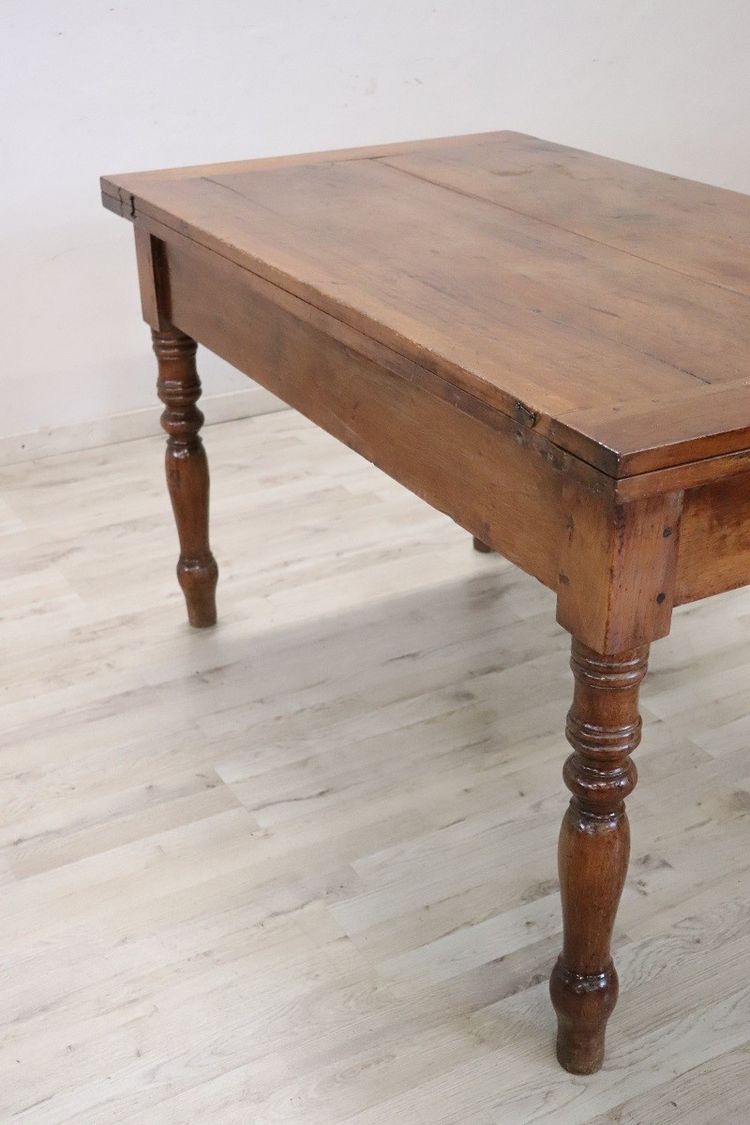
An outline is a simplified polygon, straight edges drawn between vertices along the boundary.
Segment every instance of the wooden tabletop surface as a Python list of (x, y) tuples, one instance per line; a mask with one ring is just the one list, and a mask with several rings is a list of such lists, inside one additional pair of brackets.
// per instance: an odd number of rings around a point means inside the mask
[(102, 182), (105, 204), (121, 214), (153, 218), (290, 292), (457, 387), (480, 402), (540, 431), (562, 448), (617, 478), (750, 448), (750, 197), (633, 166), (515, 133), (503, 132), (330, 153), (105, 177)]

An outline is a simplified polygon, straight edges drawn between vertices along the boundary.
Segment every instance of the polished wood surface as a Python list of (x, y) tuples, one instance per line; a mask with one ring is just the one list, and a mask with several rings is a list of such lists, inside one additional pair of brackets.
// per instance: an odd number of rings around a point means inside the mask
[(499, 553), (555, 592), (557, 621), (571, 634), (576, 689), (566, 732), (574, 750), (564, 775), (573, 797), (559, 843), (565, 939), (551, 984), (559, 1021), (558, 1058), (573, 1073), (592, 1073), (602, 1063), (605, 1026), (618, 994), (609, 945), (627, 865), (628, 831), (623, 802), (636, 777), (628, 755), (641, 736), (636, 701), (650, 643), (669, 634), (674, 606), (750, 582), (750, 279), (744, 247), (750, 234), (750, 199), (508, 132), (364, 150), (103, 178), (104, 204), (134, 222), (142, 314), (153, 330), (168, 434), (168, 476), (181, 547), (179, 572), (193, 625), (212, 624), (216, 569), (207, 543), (208, 474), (201, 438), (194, 342), (203, 343), (470, 532), (476, 550)]
[(218, 567), (210, 549), (208, 537), (209, 515), (209, 475), (207, 459), (199, 431), (204, 421), (202, 413), (196, 405), (201, 393), (201, 386), (195, 363), (196, 345), (191, 338), (176, 330), (153, 330), (152, 337), (159, 370), (158, 394), (165, 406), (160, 423), (168, 436), (165, 457), (166, 477), (180, 542), (180, 554), (177, 565), (177, 576), (185, 597), (190, 624), (196, 627), (207, 627), (216, 624), (215, 592), (218, 579)]
[(170, 176), (147, 173), (104, 178), (105, 203), (135, 219), (160, 221), (406, 356), (512, 416), (520, 403), (540, 433), (618, 477), (750, 446), (750, 427), (742, 415), (750, 338), (750, 272), (745, 249), (750, 239), (750, 201), (745, 197), (509, 132), (406, 147), (401, 152), (328, 154), (325, 159), (177, 170)]
[(627, 871), (630, 849), (629, 825), (624, 802), (636, 786), (637, 770), (629, 756), (641, 740), (641, 720), (638, 711), (638, 690), (646, 673), (648, 652), (645, 648), (604, 659), (574, 640), (571, 663), (575, 679), (574, 701), (567, 719), (566, 736), (573, 749), (562, 772), (572, 797), (561, 828), (558, 856), (564, 932), (563, 950), (552, 972), (549, 989), (559, 1020), (557, 1052), (560, 1063), (572, 1072), (587, 1074), (598, 1070), (603, 1060), (606, 1023), (618, 998), (618, 976), (609, 950), (616, 914)]

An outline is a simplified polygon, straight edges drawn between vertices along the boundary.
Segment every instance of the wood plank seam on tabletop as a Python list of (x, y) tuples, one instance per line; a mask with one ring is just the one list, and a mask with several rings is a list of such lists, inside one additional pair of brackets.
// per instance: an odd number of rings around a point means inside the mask
[[(330, 312), (330, 296), (297, 276), (271, 263), (258, 253), (229, 242), (208, 230), (202, 230), (150, 200), (133, 198), (131, 218), (142, 217), (156, 219), (167, 226), (191, 237), (200, 244), (228, 256), (231, 260), (313, 304)], [(696, 384), (695, 390), (701, 390), (710, 380), (660, 357), (650, 355), (639, 348), (637, 352), (641, 363), (653, 361), (670, 369), (679, 377), (679, 387), (684, 394), (685, 385)], [(366, 323), (374, 338), (381, 339), (384, 328), (395, 335), (391, 326), (370, 316), (363, 316), (361, 309), (347, 308), (346, 302), (337, 296), (334, 301), (337, 312), (355, 313), (359, 322)], [(200, 182), (231, 192), (257, 208), (263, 206), (232, 185), (213, 178), (202, 177)], [(593, 244), (619, 256), (623, 250), (589, 239)], [(496, 204), (491, 201), (476, 196), (474, 201), (495, 210)], [(451, 189), (425, 180), (420, 180), (439, 191), (451, 193)], [(498, 405), (504, 406), (511, 395), (500, 393), (497, 399)], [(543, 222), (535, 217), (513, 212), (535, 224)], [(591, 339), (599, 335), (590, 325), (586, 333)], [(644, 262), (659, 271), (666, 268), (656, 263)], [(483, 390), (485, 398), (492, 391), (492, 387), (484, 385)], [(687, 278), (698, 286), (706, 284), (698, 279)], [(556, 417), (562, 417), (567, 412), (564, 408), (556, 412)], [(548, 224), (565, 235), (570, 233), (552, 224)], [(572, 238), (587, 241), (584, 237), (573, 233)], [(741, 294), (735, 293), (742, 301), (745, 308), (745, 297)], [(556, 323), (547, 316), (545, 324)], [(611, 347), (612, 341), (604, 336), (605, 342)], [(405, 344), (413, 344), (419, 341), (405, 340)], [(380, 165), (380, 161), (374, 160), (368, 163)], [(351, 164), (368, 162), (351, 160)], [(393, 172), (399, 173), (399, 169), (391, 168)]]
[[(387, 369), (404, 376), (404, 364), (408, 365), (410, 372), (419, 374), (418, 382), (425, 389), (440, 387), (437, 397), (449, 400), (458, 408), (493, 425), (499, 424), (498, 412), (492, 409), (485, 399), (465, 388), (460, 388), (431, 368), (423, 366), (406, 355), (394, 351), (375, 337), (369, 337), (343, 320), (339, 321), (329, 311), (241, 264), (234, 258), (204, 244), (165, 222), (148, 217), (144, 223), (136, 225), (136, 238), (140, 229), (153, 232), (156, 239), (163, 242), (174, 238), (183, 239), (242, 270), (263, 285), (272, 286), (281, 297), (288, 298), (324, 318), (332, 336), (342, 340), (362, 354), (369, 355), (369, 344), (377, 345), (381, 359), (389, 355), (389, 359), (403, 362), (386, 362)], [(511, 413), (500, 412), (500, 416), (508, 424), (515, 423), (517, 440), (525, 443), (535, 441), (546, 457), (554, 459), (557, 453), (575, 473), (575, 463), (579, 464), (583, 476), (594, 488), (598, 484), (587, 468), (598, 473), (600, 467), (578, 452), (568, 452), (565, 447), (546, 436), (541, 429), (535, 427), (536, 415), (517, 400)], [(614, 477), (615, 473), (605, 473), (605, 478)]]
[[(441, 193), (447, 191), (472, 200), (482, 207), (500, 208), (529, 221), (535, 225), (540, 223), (573, 238), (576, 243), (567, 243), (567, 250), (581, 240), (611, 252), (618, 257), (624, 254), (655, 268), (659, 272), (666, 270), (684, 278), (699, 287), (713, 284), (683, 271), (676, 271), (664, 263), (656, 262), (639, 255), (630, 255), (622, 248), (600, 239), (593, 239), (586, 235), (563, 227), (540, 217), (523, 212), (516, 208), (508, 208), (494, 200), (481, 196), (458, 191), (449, 185), (423, 177), (413, 176), (416, 180), (437, 189)], [(660, 357), (653, 357), (644, 352), (645, 359), (656, 358), (674, 368), (680, 374), (682, 391), (693, 382), (696, 390), (702, 390), (703, 386), (714, 381), (687, 368), (673, 363)], [(239, 187), (212, 177), (209, 182), (231, 191), (252, 204), (262, 206), (255, 198)], [(740, 298), (742, 308), (747, 310), (746, 295), (737, 290), (713, 286), (718, 289)], [(370, 163), (389, 168), (398, 173), (404, 172), (399, 166), (374, 158)], [(595, 337), (599, 334), (589, 325), (588, 334)]]
[[(701, 471), (700, 467), (706, 462), (706, 476), (715, 477), (715, 465), (722, 462), (725, 475), (731, 475), (746, 468), (745, 462), (750, 456), (750, 450), (743, 444), (738, 444), (737, 448), (727, 450), (724, 455), (716, 455), (689, 461), (677, 461), (660, 469), (644, 469), (617, 477), (618, 455), (615, 449), (603, 450), (612, 456), (603, 466), (599, 457), (586, 457), (585, 435), (557, 420), (549, 435), (549, 442), (565, 455), (617, 479), (617, 487), (624, 500), (658, 489), (671, 471), (693, 471), (693, 476), (697, 478)], [(148, 220), (148, 226), (163, 238), (174, 234), (203, 248), (204, 244), (164, 222)], [(328, 311), (320, 307), (275, 283), (268, 283), (274, 285), (280, 292), (301, 302), (327, 318), (334, 319)], [(533, 426), (535, 419), (528, 420), (523, 411), (523, 405), (519, 402), (515, 419), (527, 422), (529, 437), (534, 432), (543, 440), (543, 432)], [(473, 400), (477, 414), (483, 408), (486, 416), (486, 400), (462, 388), (461, 395), (464, 400)], [(236, 260), (211, 248), (212, 252), (263, 282), (267, 280), (244, 265), (239, 265)], [(362, 336), (363, 341), (369, 340), (385, 348), (378, 339)], [(566, 432), (570, 435), (567, 441), (554, 440)], [(441, 378), (433, 370), (423, 368), (428, 374)], [(407, 355), (400, 357), (418, 367)], [(715, 389), (722, 392), (731, 389), (724, 386)], [(345, 321), (340, 321), (343, 328), (349, 328)], [(444, 379), (445, 387), (454, 385)], [(603, 449), (597, 440), (597, 449)], [(669, 400), (665, 400), (664, 405), (669, 406)]]
[[(550, 410), (549, 417), (523, 398), (508, 393), (499, 383), (495, 389), (484, 380), (476, 397), (550, 438), (553, 444), (619, 480), (660, 469), (697, 463), (705, 457), (743, 452), (750, 448), (750, 426), (724, 424), (729, 410), (736, 419), (746, 403), (746, 379), (715, 383), (683, 367), (672, 365), (675, 376), (699, 383), (693, 391), (688, 384), (677, 393), (637, 399), (625, 408), (613, 407), (610, 416), (604, 408), (581, 410), (579, 406)], [(131, 219), (154, 219), (218, 253), (321, 310), (355, 324), (358, 330), (382, 344), (387, 317), (369, 318), (337, 298), (335, 311), (313, 285), (301, 293), (299, 280), (273, 268), (243, 246), (231, 246), (212, 235), (204, 240), (194, 225), (150, 200), (128, 193)], [(229, 172), (305, 165), (332, 166), (343, 163), (377, 165), (397, 175), (406, 175), (448, 194), (467, 195), (454, 186), (418, 175), (394, 162), (449, 147), (463, 154), (473, 146), (488, 149), (490, 142), (512, 138), (546, 144), (517, 134), (495, 133), (462, 138), (460, 143), (442, 137), (429, 142), (412, 142), (373, 150), (346, 150), (337, 154), (198, 167), (193, 171)], [(710, 286), (746, 304), (747, 298), (739, 289), (722, 286), (642, 255), (634, 255), (617, 245), (498, 201), (472, 193), (470, 197), (479, 204), (503, 210), (620, 255), (625, 254), (658, 270), (664, 270), (686, 279), (694, 286)], [(398, 339), (393, 331), (389, 340), (408, 359), (414, 358), (451, 380), (462, 380), (462, 390), (470, 394), (473, 388), (465, 384), (468, 370), (436, 353), (431, 357), (426, 346), (419, 348), (418, 332)], [(136, 174), (102, 179), (105, 205), (124, 213), (123, 182), (147, 186), (162, 179), (167, 173)], [(202, 181), (236, 193), (250, 204), (258, 203), (245, 193), (211, 175)], [(644, 447), (637, 434), (641, 421), (652, 421), (651, 445)], [(681, 403), (677, 422), (671, 417), (670, 400)], [(180, 181), (190, 180), (192, 169), (174, 170)], [(685, 408), (686, 396), (693, 396), (693, 406)], [(120, 195), (117, 203), (111, 194), (112, 188)], [(587, 338), (597, 337), (589, 325)], [(671, 436), (663, 431), (672, 425)], [(670, 180), (661, 173), (649, 173)]]
[(363, 159), (376, 159), (378, 154), (383, 156), (409, 152), (416, 148), (427, 149), (446, 145), (467, 146), (481, 140), (510, 135), (510, 131), (489, 131), (482, 133), (410, 140), (388, 144), (255, 158), (251, 160), (244, 160), (158, 169), (147, 172), (141, 172), (103, 175), (100, 179), (102, 193), (118, 204), (129, 203), (132, 196), (126, 185), (131, 181), (140, 182), (145, 178), (154, 179), (178, 179), (191, 178), (219, 170), (224, 174), (247, 170), (249, 165), (258, 169), (331, 162), (341, 162)]
[[(490, 407), (485, 400), (455, 385), (432, 370), (422, 366), (335, 318), (329, 313), (274, 285), (258, 275), (184, 235), (150, 220), (147, 227), (139, 223), (136, 227), (136, 242), (144, 262), (144, 272), (155, 267), (162, 289), (161, 298), (151, 291), (146, 321), (154, 324), (170, 304), (169, 283), (170, 271), (163, 259), (165, 252), (172, 247), (200, 255), (211, 255), (230, 269), (240, 269), (255, 291), (299, 320), (341, 344), (353, 354), (373, 361), (386, 370), (501, 433), (512, 436), (516, 444), (533, 450), (554, 468), (581, 482), (592, 492), (615, 497), (622, 491), (622, 499), (632, 499), (628, 485), (639, 478), (620, 482), (601, 472), (578, 455), (568, 453), (531, 425), (522, 415), (511, 417)], [(657, 473), (646, 474), (654, 490), (658, 490)], [(151, 240), (161, 249), (154, 263)], [(256, 371), (256, 376), (263, 385), (261, 373)], [(144, 281), (141, 292), (149, 291)], [(196, 261), (195, 269), (204, 268)]]
[[(502, 166), (497, 166), (498, 144), (493, 147), (487, 138), (479, 138), (471, 148), (471, 160), (464, 159), (467, 149), (453, 146), (451, 152), (418, 151), (388, 155), (387, 160), (409, 170), (470, 191), (529, 215), (627, 251), (643, 245), (649, 248), (648, 259), (682, 272), (750, 296), (750, 263), (746, 251), (750, 214), (748, 195), (511, 131), (502, 135)], [(523, 206), (519, 205), (515, 186), (523, 182)], [(694, 238), (685, 237), (688, 226), (699, 225)], [(648, 212), (654, 203), (660, 208), (657, 216)], [(608, 194), (602, 198), (603, 185)]]
[[(660, 409), (663, 416), (655, 422), (663, 421), (675, 401), (680, 401), (680, 423), (685, 421), (685, 394), (695, 395), (690, 418), (694, 426), (681, 443), (673, 445), (674, 455), (665, 463), (663, 452), (658, 456), (631, 446), (639, 455), (637, 468), (628, 468), (617, 451), (617, 434), (627, 433), (627, 420), (638, 422), (640, 416), (654, 415), (654, 410), (644, 410), (643, 403), (635, 403), (632, 410), (625, 411), (620, 407), (563, 412), (552, 419), (546, 431), (554, 443), (596, 465), (612, 476), (629, 476), (656, 468), (684, 464), (683, 453), (692, 448), (696, 436), (705, 435), (706, 417), (705, 395), (718, 393), (735, 396), (740, 391), (739, 401), (747, 400), (747, 389), (750, 379), (743, 378), (730, 383), (714, 384), (684, 368), (679, 368), (698, 384), (689, 391), (682, 391), (678, 400), (674, 394), (649, 400), (649, 405)], [(741, 290), (704, 279), (684, 270), (678, 270), (663, 261), (635, 254), (605, 239), (595, 238), (580, 231), (478, 194), (462, 191), (454, 186), (403, 168), (386, 157), (371, 157), (372, 162), (385, 165), (441, 189), (446, 189), (488, 205), (501, 208), (602, 246), (699, 283), (727, 290), (742, 298), (746, 296)], [(717, 433), (724, 452), (747, 449), (748, 427), (740, 424), (730, 432), (736, 436), (728, 441), (728, 432), (723, 425), (717, 425)], [(211, 177), (208, 181), (247, 199), (242, 191)], [(589, 440), (595, 442), (604, 456), (590, 458)], [(588, 418), (599, 425), (599, 431), (582, 429)], [(610, 442), (604, 441), (601, 425), (608, 425), (610, 432)], [(525, 410), (531, 416), (536, 415), (532, 407)], [(523, 414), (523, 404), (518, 403), (519, 414)], [(527, 424), (535, 425), (534, 417)]]
[[(706, 459), (687, 465), (616, 480), (602, 473), (583, 459), (562, 449), (536, 430), (488, 408), (485, 402), (374, 341), (369, 340), (323, 311), (308, 305), (294, 295), (281, 290), (249, 271), (244, 271), (265, 296), (274, 298), (293, 314), (301, 318), (300, 307), (315, 313), (313, 325), (357, 354), (376, 361), (390, 371), (420, 386), (422, 390), (452, 404), (458, 410), (482, 421), (493, 428), (512, 435), (517, 444), (536, 452), (555, 469), (581, 482), (591, 492), (624, 502), (641, 498), (685, 484), (696, 486), (721, 476), (735, 476), (750, 469), (750, 453), (744, 451)], [(165, 246), (164, 237), (170, 237), (170, 245), (192, 247), (198, 253), (210, 254), (214, 253), (190, 239), (156, 223), (149, 223), (152, 236), (139, 224), (136, 228), (137, 241), (149, 257), (151, 238), (160, 248)], [(155, 294), (147, 319), (157, 317)], [(216, 258), (233, 268), (238, 268), (234, 262), (217, 254)], [(168, 276), (166, 265), (158, 267), (163, 278)]]
[[(704, 283), (743, 296), (748, 294), (741, 289), (728, 284), (697, 277), (695, 273), (685, 270), (681, 270), (662, 260), (636, 253), (603, 238), (597, 238), (572, 226), (568, 226), (536, 214), (531, 210), (525, 210), (475, 192), (471, 192), (402, 166), (389, 157), (372, 157), (371, 159), (412, 177), (478, 201), (491, 204), (513, 213), (548, 225), (553, 228), (630, 256), (640, 261), (666, 269), (691, 280), (700, 280)], [(540, 139), (529, 135), (532, 140)]]

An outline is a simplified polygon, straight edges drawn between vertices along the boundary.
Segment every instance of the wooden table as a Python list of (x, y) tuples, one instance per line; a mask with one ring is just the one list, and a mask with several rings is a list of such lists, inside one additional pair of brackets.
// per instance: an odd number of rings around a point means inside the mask
[(134, 222), (143, 316), (153, 331), (167, 443), (167, 477), (180, 540), (178, 575), (193, 626), (214, 624), (217, 569), (208, 541), (208, 468), (201, 440), (196, 340), (209, 347), (474, 534), (476, 546), (495, 549), (557, 593), (557, 619), (571, 634), (575, 691), (565, 733), (572, 749), (563, 777), (573, 795), (560, 834), (559, 865), (564, 929), (563, 948), (550, 980), (559, 1025), (558, 1058), (573, 1073), (593, 1073), (602, 1063), (605, 1027), (619, 990), (609, 944), (628, 861), (629, 833), (624, 801), (637, 781), (630, 755), (641, 739), (637, 692), (646, 672), (649, 643), (669, 632), (672, 607), (750, 582), (750, 198), (513, 133), (493, 133), (356, 150), (104, 177), (104, 205)]

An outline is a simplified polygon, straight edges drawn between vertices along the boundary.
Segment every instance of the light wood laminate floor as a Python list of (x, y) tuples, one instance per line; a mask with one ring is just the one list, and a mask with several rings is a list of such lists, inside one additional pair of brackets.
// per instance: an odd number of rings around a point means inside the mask
[(174, 575), (176, 544), (161, 471), (161, 437), (42, 460), (2, 469), (1, 889), (0, 1120), (28, 1125), (338, 1125), (511, 1125), (524, 1122), (725, 1125), (750, 1118), (750, 591), (732, 593), (677, 612), (670, 638), (656, 644), (642, 699), (647, 731), (637, 757), (641, 782), (629, 803), (634, 847), (614, 945), (622, 986), (602, 1073), (576, 1079), (555, 1063), (547, 977), (560, 943), (555, 841), (568, 794), (561, 781), (564, 715), (572, 693), (567, 636), (554, 622), (553, 595), (496, 556), (475, 554), (467, 535), (298, 416), (285, 412), (205, 429), (213, 480), (213, 542), (221, 568), (218, 629), (190, 631)]

